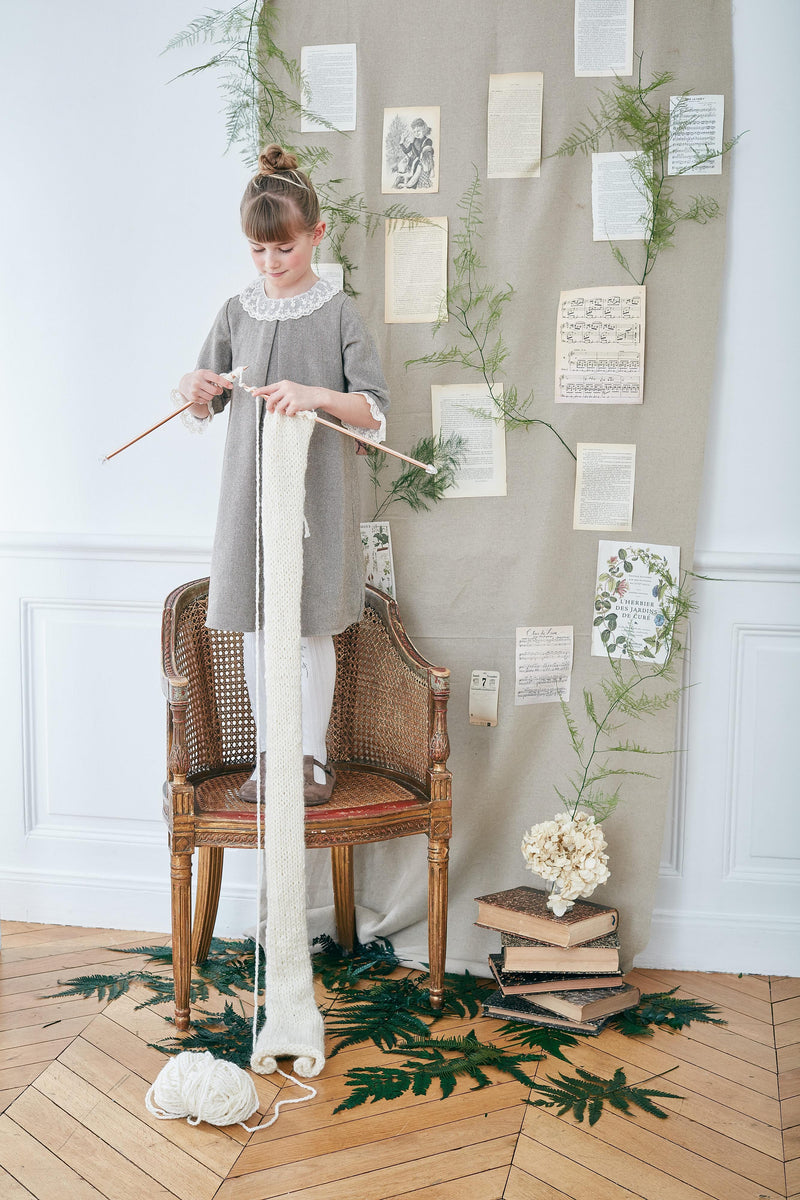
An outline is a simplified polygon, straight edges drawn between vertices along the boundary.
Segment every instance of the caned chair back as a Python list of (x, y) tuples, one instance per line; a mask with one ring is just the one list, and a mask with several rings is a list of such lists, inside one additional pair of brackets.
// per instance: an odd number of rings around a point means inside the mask
[[(390, 599), (368, 586), (363, 618), (334, 638), (337, 657), (337, 680), (328, 735), (328, 755), (335, 762), (361, 763), (399, 773), (422, 787), (426, 787), (433, 719), (428, 674), (406, 650), (406, 637)], [(176, 608), (172, 651), (178, 672), (189, 681), (189, 706), (185, 725), (190, 777), (231, 769), (255, 761), (256, 738), (242, 663), (242, 634), (208, 629), (205, 624), (208, 598), (207, 580), (200, 580), (184, 595), (185, 601)]]

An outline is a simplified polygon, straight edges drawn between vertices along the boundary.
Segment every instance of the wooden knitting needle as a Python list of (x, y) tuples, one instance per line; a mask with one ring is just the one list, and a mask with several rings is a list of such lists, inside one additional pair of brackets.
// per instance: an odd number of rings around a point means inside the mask
[[(155, 430), (193, 406), (194, 402), (189, 401), (161, 420), (100, 460), (103, 464)], [(434, 475), (438, 473), (438, 468), (432, 464), (427, 464), (392, 449), (380, 443), (372, 443), (378, 450), (407, 462), (423, 470), (429, 474)], [(359, 442), (364, 443), (364, 438), (340, 425), (335, 424), (320, 417), (314, 411), (313, 420)], [(241, 377), (246, 368), (239, 368), (225, 376), (233, 382), (237, 379), (242, 389), (252, 394), (255, 389), (243, 384)]]
[(104, 456), (100, 460), (101, 464), (106, 462), (163, 425), (176, 417), (194, 405), (194, 401), (190, 401), (180, 407), (161, 420), (109, 454)]
[[(438, 474), (438, 468), (432, 464), (427, 464), (392, 449), (380, 443), (369, 443), (370, 446), (392, 456), (407, 462), (414, 466), (421, 468), (427, 473), (433, 475)], [(314, 420), (318, 423), (334, 430), (364, 444), (366, 439), (351, 431), (318, 416), (314, 413)]]

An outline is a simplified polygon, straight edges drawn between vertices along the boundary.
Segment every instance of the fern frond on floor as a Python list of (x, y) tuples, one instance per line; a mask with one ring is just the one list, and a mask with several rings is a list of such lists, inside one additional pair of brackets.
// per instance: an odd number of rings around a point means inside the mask
[(408, 1091), (417, 1096), (426, 1095), (433, 1082), (439, 1082), (442, 1098), (451, 1095), (459, 1078), (465, 1076), (474, 1080), (478, 1089), (492, 1083), (485, 1071), (490, 1068), (506, 1073), (528, 1087), (533, 1082), (522, 1068), (521, 1063), (541, 1061), (543, 1055), (528, 1053), (511, 1053), (507, 1048), (481, 1042), (471, 1030), (465, 1037), (436, 1038), (422, 1037), (390, 1049), (388, 1053), (407, 1056), (401, 1067), (353, 1068), (344, 1076), (351, 1093), (333, 1112), (355, 1108), (367, 1102), (396, 1098)]
[(314, 937), (313, 944), (321, 948), (312, 955), (313, 970), (327, 989), (332, 991), (349, 987), (361, 980), (375, 979), (389, 974), (403, 963), (395, 953), (390, 940), (380, 937), (364, 945), (356, 941), (353, 951), (344, 949), (328, 935)]
[(612, 1079), (605, 1079), (579, 1067), (576, 1076), (572, 1077), (561, 1074), (557, 1077), (548, 1077), (550, 1083), (546, 1084), (535, 1081), (531, 1084), (540, 1097), (525, 1102), (535, 1107), (557, 1107), (559, 1117), (570, 1111), (575, 1119), (580, 1123), (588, 1113), (588, 1125), (594, 1125), (601, 1115), (606, 1102), (620, 1111), (628, 1113), (632, 1104), (654, 1116), (665, 1119), (668, 1115), (653, 1102), (652, 1097), (683, 1099), (680, 1095), (628, 1083), (623, 1068), (616, 1068)]
[(677, 987), (666, 992), (646, 994), (642, 996), (638, 1005), (611, 1018), (613, 1026), (627, 1036), (653, 1036), (653, 1026), (674, 1032), (684, 1028), (694, 1022), (726, 1025), (725, 1021), (712, 1015), (719, 1011), (715, 1006), (692, 999), (675, 996)]
[(576, 1047), (580, 1044), (577, 1037), (570, 1033), (554, 1028), (532, 1025), (527, 1023), (510, 1021), (503, 1024), (498, 1031), (500, 1035), (506, 1037), (513, 1043), (535, 1049), (566, 1062), (570, 1061), (563, 1052), (564, 1048)]

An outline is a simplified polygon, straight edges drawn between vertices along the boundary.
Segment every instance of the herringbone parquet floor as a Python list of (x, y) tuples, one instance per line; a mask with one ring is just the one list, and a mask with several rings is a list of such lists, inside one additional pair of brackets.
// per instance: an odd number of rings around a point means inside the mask
[[(678, 1034), (658, 1033), (651, 1039), (630, 1039), (608, 1029), (571, 1053), (572, 1063), (607, 1076), (620, 1064), (631, 1083), (673, 1068), (663, 1086), (682, 1098), (663, 1102), (670, 1118), (608, 1113), (593, 1127), (524, 1104), (527, 1088), (502, 1076), (478, 1092), (463, 1082), (450, 1098), (408, 1097), (331, 1115), (345, 1091), (342, 1077), (349, 1068), (378, 1060), (378, 1051), (361, 1047), (328, 1061), (313, 1101), (284, 1109), (274, 1127), (258, 1133), (150, 1119), (142, 1099), (165, 1059), (147, 1044), (172, 1033), (160, 1009), (138, 1010), (128, 995), (109, 1003), (41, 998), (64, 977), (120, 968), (120, 958), (105, 948), (163, 941), (158, 935), (5, 922), (0, 967), (0, 1198), (8, 1200), (254, 1200), (291, 1196), (295, 1200), (652, 1200), (800, 1200), (800, 979), (647, 970), (629, 976), (646, 992), (679, 986), (682, 994), (715, 1003), (728, 1024), (724, 1027), (695, 1025)], [(437, 1024), (437, 1034), (473, 1027), (490, 1036), (494, 1021)], [(264, 1112), (280, 1090), (269, 1078), (256, 1080)], [(538, 1065), (540, 1074), (554, 1074), (566, 1066), (551, 1059)]]

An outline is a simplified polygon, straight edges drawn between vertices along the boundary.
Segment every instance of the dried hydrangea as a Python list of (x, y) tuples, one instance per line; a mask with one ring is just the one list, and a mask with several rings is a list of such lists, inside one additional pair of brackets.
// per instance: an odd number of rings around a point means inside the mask
[(543, 878), (554, 882), (560, 890), (548, 896), (547, 906), (558, 917), (572, 907), (576, 898), (590, 896), (596, 888), (610, 877), (605, 839), (592, 814), (580, 811), (573, 819), (566, 813), (559, 813), (551, 820), (535, 825), (524, 834), (521, 849), (529, 869)]

